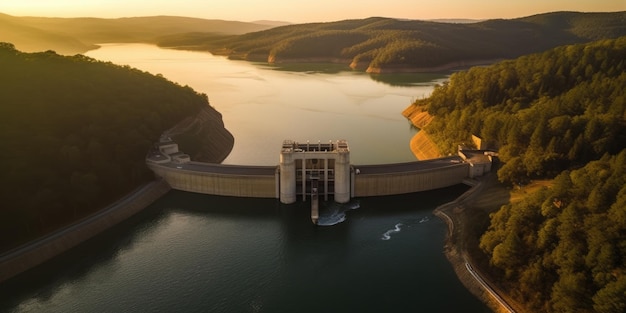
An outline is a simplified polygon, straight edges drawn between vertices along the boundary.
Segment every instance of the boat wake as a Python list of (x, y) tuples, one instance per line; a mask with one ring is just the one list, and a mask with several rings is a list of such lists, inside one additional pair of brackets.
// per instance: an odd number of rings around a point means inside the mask
[(333, 202), (323, 204), (324, 207), (320, 210), (320, 214), (317, 225), (320, 226), (332, 226), (340, 223), (346, 220), (346, 211), (358, 209), (360, 205), (358, 201), (353, 200), (345, 204), (341, 204)]
[(382, 240), (390, 240), (391, 238), (391, 234), (396, 233), (401, 231), (401, 226), (403, 226), (403, 224), (401, 223), (399, 223), (395, 225), (395, 228), (389, 230), (384, 233), (382, 237)]
[(383, 234), (381, 239), (384, 240), (390, 240), (392, 234), (397, 233), (401, 231), (403, 226), (409, 227), (409, 228), (417, 224), (421, 224), (430, 221), (430, 217), (429, 216), (425, 216), (419, 219), (413, 219), (406, 221), (398, 223), (394, 226), (394, 228), (388, 230)]

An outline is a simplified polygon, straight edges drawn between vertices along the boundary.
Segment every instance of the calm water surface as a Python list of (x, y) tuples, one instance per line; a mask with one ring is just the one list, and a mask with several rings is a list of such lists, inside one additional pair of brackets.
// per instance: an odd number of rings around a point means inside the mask
[(287, 70), (243, 61), (232, 61), (206, 53), (160, 49), (154, 46), (139, 44), (112, 44), (86, 54), (92, 57), (120, 64), (127, 64), (155, 74), (162, 74), (169, 79), (207, 94), (212, 106), (222, 113), (225, 126), (236, 137), (232, 154), (223, 162), (229, 164), (245, 164), (274, 165), (278, 163), (278, 152), (284, 139), (315, 142), (342, 139), (348, 140), (351, 148), (351, 159), (354, 164), (368, 164), (411, 161), (416, 159), (409, 150), (409, 140), (415, 133), (406, 119), (399, 113), (415, 99), (428, 96), (432, 90), (433, 82), (441, 82), (446, 78), (442, 75), (409, 75), (383, 76), (377, 80), (371, 78), (369, 74), (351, 71), (347, 68), (334, 65), (290, 66)]
[[(274, 199), (248, 199), (203, 195), (172, 191), (140, 214), (41, 267), (0, 286), (0, 310), (10, 312), (398, 312), (491, 312), (461, 285), (443, 254), (445, 224), (431, 214), (435, 207), (458, 196), (467, 187), (457, 186), (442, 190), (399, 196), (355, 199), (347, 205), (322, 204), (322, 219), (333, 220), (346, 216), (345, 222), (327, 227), (316, 227), (310, 224), (309, 202), (283, 205)], [(226, 126), (236, 137), (236, 146), (226, 162), (236, 164), (276, 164), (278, 148), (283, 139), (308, 140), (348, 139), (353, 163), (403, 162), (414, 159), (408, 150), (408, 140), (414, 134), (400, 113), (414, 97), (427, 96), (441, 76), (401, 76), (377, 77), (346, 71), (333, 66), (280, 69), (244, 62), (235, 62), (203, 53), (164, 50), (148, 45), (108, 45), (87, 55), (157, 73), (209, 95), (212, 105), (223, 113)]]

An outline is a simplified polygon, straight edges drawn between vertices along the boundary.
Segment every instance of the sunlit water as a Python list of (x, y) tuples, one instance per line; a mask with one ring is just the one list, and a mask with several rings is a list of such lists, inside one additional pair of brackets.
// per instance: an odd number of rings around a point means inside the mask
[[(284, 206), (274, 199), (252, 199), (221, 197), (172, 191), (140, 214), (54, 260), (0, 286), (0, 310), (11, 312), (449, 312), (490, 312), (487, 308), (463, 288), (442, 252), (446, 224), (433, 216), (432, 211), (437, 205), (451, 200), (467, 189), (463, 185), (446, 189), (400, 196), (353, 199), (349, 204), (322, 203), (320, 223), (329, 226), (319, 227), (311, 225), (308, 201)], [(150, 46), (134, 45), (109, 45), (87, 55), (157, 73), (209, 95), (212, 105), (223, 113), (226, 126), (236, 137), (236, 146), (227, 162), (235, 164), (276, 164), (279, 146), (283, 139), (322, 140), (341, 138), (349, 140), (353, 163), (401, 162), (414, 159), (408, 150), (408, 141), (413, 132), (400, 113), (413, 98), (428, 95), (434, 82), (443, 78), (435, 76), (407, 87), (377, 81), (362, 73), (336, 72), (334, 65), (319, 72), (320, 66), (297, 72), (279, 71), (263, 65), (232, 61), (202, 53), (165, 50)], [(407, 77), (392, 76), (381, 79), (392, 81)]]
[(441, 82), (446, 78), (442, 75), (413, 75), (409, 87), (390, 84), (406, 83), (399, 80), (405, 76), (381, 76), (387, 83), (372, 79), (369, 74), (351, 71), (346, 67), (329, 65), (292, 68), (300, 71), (287, 71), (243, 61), (232, 61), (206, 53), (160, 49), (154, 46), (138, 44), (107, 45), (98, 50), (90, 51), (87, 55), (98, 59), (109, 60), (117, 64), (127, 64), (155, 74), (162, 74), (169, 79), (191, 87), (208, 95), (211, 105), (223, 114), (224, 125), (236, 137), (232, 154), (223, 162), (229, 164), (245, 164), (274, 165), (278, 163), (278, 152), (284, 139), (312, 142), (347, 139), (351, 148), (351, 159), (354, 164), (401, 162), (415, 160), (409, 148), (409, 140), (415, 133), (406, 119), (399, 113), (415, 99), (428, 96), (432, 90), (433, 82)]

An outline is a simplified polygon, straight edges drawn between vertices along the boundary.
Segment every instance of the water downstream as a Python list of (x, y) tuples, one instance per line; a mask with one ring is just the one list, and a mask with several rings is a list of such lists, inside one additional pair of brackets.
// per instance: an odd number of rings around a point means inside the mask
[[(461, 194), (468, 187), (457, 186), (446, 189), (408, 195), (356, 199), (346, 205), (322, 203), (322, 215), (344, 214), (345, 221), (334, 226), (316, 227), (310, 223), (309, 202), (283, 205), (274, 199), (252, 199), (212, 196), (172, 191), (138, 215), (41, 267), (22, 275), (0, 287), (0, 311), (15, 312), (411, 312), (491, 312), (461, 285), (442, 252), (446, 224), (432, 215), (433, 208)], [(445, 79), (443, 75), (424, 75), (373, 77), (330, 64), (282, 69), (217, 57), (204, 53), (166, 50), (147, 45), (107, 45), (86, 55), (158, 74), (207, 94), (211, 102), (223, 115), (226, 126), (235, 136), (235, 147), (225, 163), (275, 165), (278, 161), (278, 151), (283, 139), (306, 141), (348, 139), (352, 162), (360, 164), (401, 162), (415, 160), (407, 146), (414, 132), (400, 113), (414, 98), (428, 96), (434, 84)]]

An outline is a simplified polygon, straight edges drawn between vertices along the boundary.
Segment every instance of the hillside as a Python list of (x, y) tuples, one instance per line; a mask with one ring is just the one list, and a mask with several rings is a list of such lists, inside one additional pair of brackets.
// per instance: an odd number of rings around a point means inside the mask
[(220, 114), (210, 107), (206, 95), (197, 93), (189, 87), (177, 85), (160, 76), (155, 76), (127, 66), (123, 67), (82, 56), (64, 57), (52, 52), (22, 53), (9, 44), (0, 43), (0, 139), (2, 146), (0, 157), (0, 185), (2, 189), (0, 199), (0, 252), (27, 241), (31, 240), (83, 217), (113, 202), (154, 177), (145, 165), (145, 154), (162, 133), (190, 116), (199, 117), (187, 123), (194, 134), (201, 134), (209, 154), (197, 151), (210, 162), (221, 162), (232, 148), (233, 138), (224, 127)]
[(508, 183), (522, 183), (533, 178), (547, 175), (554, 176), (564, 169), (589, 162), (600, 157), (605, 153), (615, 154), (626, 147), (626, 90), (626, 64), (623, 57), (626, 53), (626, 36), (613, 40), (607, 40), (584, 44), (559, 47), (543, 53), (525, 56), (511, 61), (506, 61), (487, 67), (478, 67), (451, 75), (449, 82), (437, 87), (428, 99), (418, 100), (413, 104), (435, 116), (425, 129), (439, 145), (444, 153), (452, 152), (457, 145), (472, 143), (471, 134), (479, 136), (488, 146), (499, 149), (500, 159), (506, 164), (497, 172), (501, 180)]
[(480, 246), (490, 263), (489, 276), (494, 277), (499, 287), (527, 308), (527, 312), (624, 312), (626, 287), (626, 126), (626, 37), (560, 47), (541, 53), (453, 74), (449, 82), (437, 87), (429, 98), (416, 101), (413, 105), (435, 116), (425, 129), (445, 151), (460, 144), (471, 144), (471, 134), (479, 135), (490, 147), (499, 149), (500, 160), (503, 164), (498, 171), (498, 178), (507, 185), (522, 186), (535, 179), (554, 178), (552, 186), (527, 197), (522, 201), (504, 206), (490, 216), (490, 224), (480, 239)]
[(17, 17), (4, 14), (0, 14), (0, 42), (11, 42), (20, 50), (30, 52), (52, 50), (65, 55), (81, 53), (96, 48), (95, 44), (101, 43), (124, 42), (136, 42), (155, 43), (159, 37), (187, 33), (201, 33), (225, 35), (241, 34), (268, 29), (275, 26), (270, 22), (248, 23), (242, 22), (168, 16), (137, 17), (112, 19), (94, 18), (56, 18), (34, 17)]
[(447, 23), (411, 20), (400, 20), (377, 17), (359, 20), (347, 20), (335, 22), (290, 25), (257, 32), (234, 36), (183, 35), (179, 37), (175, 36), (159, 41), (159, 45), (167, 47), (183, 45), (187, 49), (207, 50), (214, 53), (227, 55), (231, 58), (274, 63), (287, 62), (326, 61), (349, 64), (354, 68), (374, 72), (439, 70), (491, 62), (546, 50), (560, 45), (578, 43), (607, 38), (615, 38), (626, 35), (626, 12), (606, 13), (588, 13), (559, 12), (508, 20), (490, 20), (474, 23)]

